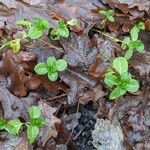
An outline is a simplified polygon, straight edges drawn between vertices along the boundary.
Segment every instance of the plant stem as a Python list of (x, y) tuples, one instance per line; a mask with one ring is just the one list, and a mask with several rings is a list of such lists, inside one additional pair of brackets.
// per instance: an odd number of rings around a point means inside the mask
[(0, 50), (4, 48), (5, 47), (10, 44), (11, 41), (8, 42), (0, 47)]
[(107, 37), (113, 41), (116, 42), (121, 42), (122, 44), (123, 41), (109, 35), (105, 33), (100, 31), (101, 30), (93, 29), (92, 30), (97, 32), (105, 36), (106, 37)]

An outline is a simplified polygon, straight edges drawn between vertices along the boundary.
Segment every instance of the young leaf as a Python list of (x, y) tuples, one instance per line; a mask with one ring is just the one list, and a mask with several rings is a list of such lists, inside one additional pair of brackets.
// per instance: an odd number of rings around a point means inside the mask
[(128, 71), (128, 64), (127, 60), (123, 57), (118, 57), (114, 59), (113, 64), (113, 68), (117, 69), (116, 70), (116, 72), (117, 70), (120, 75)]
[(20, 129), (21, 129), (22, 124), (20, 120), (18, 119), (14, 119), (10, 120), (5, 126), (4, 129), (8, 132), (14, 135), (17, 135), (18, 134)]
[(65, 28), (58, 28), (58, 32), (60, 36), (60, 37), (64, 37), (65, 38), (69, 37), (69, 31), (67, 27), (63, 27)]
[(55, 57), (49, 57), (47, 60), (47, 64), (50, 68), (51, 67), (55, 66), (57, 61)]
[(117, 82), (117, 77), (115, 75), (111, 74), (107, 75), (106, 75), (104, 79), (104, 81), (108, 87), (109, 86), (111, 88), (115, 85), (116, 85), (118, 81)]
[(26, 20), (20, 20), (16, 21), (16, 24), (20, 26), (29, 27), (31, 27), (31, 22)]
[(127, 60), (128, 60), (132, 57), (133, 53), (133, 49), (131, 49), (127, 50), (127, 52), (125, 54), (124, 58)]
[(127, 91), (130, 92), (137, 92), (139, 88), (139, 84), (137, 80), (133, 79), (132, 79), (128, 85), (127, 87)]
[(44, 75), (48, 72), (47, 67), (48, 66), (44, 63), (39, 63), (34, 67), (34, 71), (39, 75)]
[(29, 109), (29, 114), (30, 118), (34, 119), (35, 118), (39, 118), (41, 114), (41, 110), (36, 106), (31, 106)]
[(107, 18), (110, 22), (114, 22), (115, 20), (113, 16), (108, 16)]
[(29, 126), (27, 130), (27, 136), (31, 144), (35, 141), (39, 133), (39, 128), (36, 126)]
[(116, 87), (111, 93), (109, 96), (109, 99), (113, 99), (111, 100), (116, 99), (118, 98), (126, 93), (126, 91), (121, 89), (120, 87)]
[(137, 51), (142, 52), (144, 51), (144, 45), (141, 40), (137, 40), (135, 44), (135, 46), (137, 50)]
[(138, 30), (137, 26), (135, 26), (131, 29), (130, 33), (132, 41), (136, 41), (138, 39), (139, 29)]
[(12, 40), (10, 43), (10, 46), (12, 49), (14, 53), (18, 53), (20, 49), (21, 45), (20, 44), (20, 39), (14, 39), (16, 40)]
[(111, 15), (113, 15), (115, 11), (113, 10), (108, 10), (108, 14)]
[(47, 20), (43, 18), (34, 18), (33, 22), (34, 22), (35, 27), (38, 28), (38, 29), (43, 31), (44, 30), (48, 29), (49, 28), (49, 24)]
[(30, 121), (30, 125), (33, 126), (41, 127), (46, 124), (45, 120), (41, 117), (37, 118), (35, 118)]
[(34, 40), (37, 39), (38, 39), (43, 35), (43, 31), (36, 27), (31, 27), (28, 32), (29, 37)]
[(6, 125), (6, 121), (2, 118), (0, 118), (0, 130), (4, 130), (4, 126)]
[(48, 71), (48, 78), (52, 81), (56, 81), (58, 78), (58, 72), (54, 72), (50, 73)]
[(77, 24), (77, 20), (76, 19), (72, 19), (69, 21), (67, 21), (67, 25), (71, 26), (75, 26)]
[(144, 30), (145, 28), (145, 24), (143, 22), (139, 22), (137, 26), (139, 30)]
[(59, 71), (64, 71), (67, 67), (67, 62), (65, 60), (61, 59), (59, 59), (58, 61), (57, 59), (56, 65), (56, 69)]
[(128, 37), (124, 38), (124, 39), (121, 46), (123, 49), (126, 49), (127, 46), (130, 41), (130, 39), (131, 38)]

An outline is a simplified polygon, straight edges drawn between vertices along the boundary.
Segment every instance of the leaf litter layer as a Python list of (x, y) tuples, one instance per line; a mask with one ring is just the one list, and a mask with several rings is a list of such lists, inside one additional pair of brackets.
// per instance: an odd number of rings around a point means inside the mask
[[(131, 1), (111, 0), (103, 1), (97, 0), (78, 0), (74, 1), (68, 0), (61, 1), (51, 0), (27, 0), (15, 1), (17, 0), (6, 1), (0, 0), (0, 40), (9, 38), (12, 39), (16, 37), (22, 29), (22, 27), (16, 26), (15, 22), (21, 19), (25, 19), (30, 21), (34, 18), (44, 18), (48, 20), (52, 28), (57, 27), (57, 20), (62, 19), (66, 20), (77, 19), (78, 23), (74, 26), (70, 28), (70, 35), (68, 39), (62, 39), (54, 41), (47, 37), (50, 33), (46, 32), (42, 39), (31, 42), (26, 41), (21, 44), (21, 50), (18, 54), (14, 54), (8, 47), (0, 51), (0, 116), (8, 120), (18, 118), (25, 122), (28, 120), (28, 109), (34, 105), (38, 106), (41, 110), (43, 118), (46, 120), (46, 126), (42, 128), (35, 143), (31, 145), (27, 139), (27, 136), (24, 127), (20, 134), (14, 137), (6, 132), (0, 131), (0, 149), (6, 150), (19, 149), (31, 150), (36, 149), (66, 150), (73, 149), (77, 150), (84, 149), (91, 150), (94, 148), (92, 142), (92, 132), (94, 132), (94, 124), (99, 121), (97, 118), (101, 119), (99, 130), (104, 134), (98, 135), (101, 145), (98, 149), (110, 149), (107, 145), (108, 140), (107, 136), (115, 138), (116, 127), (122, 140), (121, 147), (117, 150), (125, 149), (129, 150), (134, 149), (142, 149), (149, 150), (150, 140), (149, 130), (150, 124), (150, 110), (149, 106), (150, 94), (150, 53), (149, 38), (150, 34), (149, 11), (149, 0), (143, 0), (142, 1), (136, 0)], [(145, 22), (145, 30), (140, 33), (139, 38), (143, 41), (145, 48), (145, 52), (141, 53), (135, 52), (132, 58), (129, 62), (129, 68), (130, 72), (135, 79), (139, 81), (140, 89), (135, 93), (127, 93), (116, 101), (109, 101), (108, 96), (110, 90), (103, 82), (104, 75), (110, 63), (115, 57), (124, 55), (124, 53), (119, 44), (114, 42), (111, 38), (98, 33), (93, 30), (98, 28), (104, 17), (97, 13), (103, 9), (115, 9), (115, 22), (106, 22), (104, 32), (114, 38), (127, 36), (133, 25), (140, 21)], [(34, 66), (38, 63), (46, 61), (49, 56), (53, 56), (58, 59), (65, 59), (68, 63), (68, 68), (63, 72), (59, 73), (59, 79), (55, 82), (50, 81), (46, 76), (38, 76), (34, 71)], [(108, 124), (107, 131), (101, 129), (106, 120), (106, 124)], [(117, 143), (117, 138), (113, 141)]]

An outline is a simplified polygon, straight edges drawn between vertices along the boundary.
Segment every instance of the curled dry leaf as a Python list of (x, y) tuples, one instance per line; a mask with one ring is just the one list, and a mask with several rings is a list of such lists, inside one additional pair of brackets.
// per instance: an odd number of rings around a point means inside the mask
[(19, 99), (8, 91), (6, 88), (2, 87), (0, 87), (0, 100), (3, 110), (4, 114), (4, 118), (7, 119), (11, 119), (20, 117), (21, 113), (22, 113), (24, 108), (23, 109), (23, 105), (20, 99)]
[[(30, 64), (35, 58), (36, 57), (32, 54), (28, 52), (21, 52), (21, 54), (17, 55), (13, 54), (10, 50), (8, 50), (4, 52), (2, 56), (3, 64), (3, 73), (8, 79), (9, 77), (10, 83), (10, 87), (9, 89), (16, 95), (21, 96), (25, 96), (27, 94), (27, 90), (26, 86), (27, 78), (29, 76), (27, 76), (25, 71), (22, 65), (23, 61), (23, 60), (30, 61)], [(30, 54), (30, 58), (29, 56)]]
[(57, 108), (54, 108), (48, 105), (46, 102), (40, 101), (38, 105), (38, 106), (41, 110), (42, 111), (42, 115), (46, 121), (46, 125), (41, 129), (39, 136), (39, 140), (42, 146), (42, 148), (51, 137), (52, 137), (56, 138), (58, 134), (57, 130), (56, 129), (55, 124), (60, 124), (61, 122), (61, 120), (54, 116), (55, 111), (56, 113)]

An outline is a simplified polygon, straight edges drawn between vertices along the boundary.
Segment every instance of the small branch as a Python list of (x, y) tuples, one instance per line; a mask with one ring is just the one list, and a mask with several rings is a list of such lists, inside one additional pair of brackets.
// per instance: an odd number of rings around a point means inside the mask
[(122, 44), (123, 41), (109, 35), (105, 33), (100, 31), (101, 30), (92, 29), (92, 31), (95, 31), (101, 34), (115, 42), (121, 42)]

